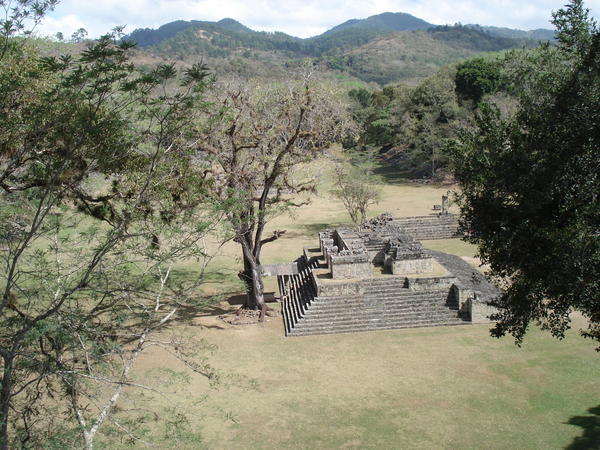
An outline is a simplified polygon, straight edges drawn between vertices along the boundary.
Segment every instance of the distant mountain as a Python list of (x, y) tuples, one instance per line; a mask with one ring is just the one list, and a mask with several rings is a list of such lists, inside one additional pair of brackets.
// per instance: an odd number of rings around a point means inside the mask
[(226, 18), (214, 23), (219, 27), (229, 30), (239, 32), (248, 32), (252, 33), (254, 31), (235, 20), (230, 18)]
[(495, 52), (512, 48), (535, 45), (534, 41), (497, 37), (483, 31), (457, 25), (458, 26), (440, 26), (422, 30), (395, 33), (380, 37), (366, 44), (349, 50), (340, 55), (322, 57), (333, 67), (366, 82), (375, 82), (381, 85), (401, 81), (407, 83), (415, 83), (433, 73), (440, 68), (483, 52)]
[(553, 41), (555, 38), (555, 31), (548, 29), (541, 29), (529, 30), (527, 31), (503, 27), (487, 26), (483, 26), (475, 24), (470, 24), (466, 27), (469, 27), (487, 32), (494, 36), (517, 39), (528, 39), (536, 41)]
[(352, 19), (334, 27), (322, 34), (325, 35), (331, 34), (352, 28), (369, 29), (375, 29), (383, 31), (407, 31), (425, 29), (432, 27), (434, 25), (406, 13), (394, 13), (389, 12), (371, 16), (365, 19)]
[[(193, 28), (215, 31), (223, 30), (236, 33), (251, 34), (256, 32), (247, 27), (235, 20), (230, 18), (226, 18), (217, 22), (193, 20), (187, 21), (179, 20), (162, 25), (158, 29), (144, 28), (135, 30), (126, 37), (126, 39), (136, 41), (140, 47), (146, 47), (158, 44), (177, 35), (177, 34)], [(291, 40), (300, 38), (293, 38), (290, 36)]]
[(347, 21), (320, 35), (304, 39), (277, 32), (261, 32), (255, 31), (232, 19), (224, 19), (217, 22), (203, 21), (177, 21), (166, 24), (156, 29), (137, 29), (126, 38), (136, 40), (148, 58), (157, 61), (167, 59), (188, 62), (202, 60), (218, 74), (233, 72), (245, 77), (284, 77), (287, 69), (307, 57), (319, 59), (333, 72), (368, 82), (383, 84), (402, 81), (415, 82), (429, 75), (440, 67), (481, 52), (492, 52), (517, 47), (537, 45), (538, 33), (472, 25), (436, 26), (405, 13), (385, 13), (364, 19)]
[[(407, 31), (431, 28), (433, 25), (406, 13), (384, 13), (363, 19), (353, 19), (336, 26), (322, 34), (303, 40), (314, 42), (330, 42), (332, 35), (347, 36), (355, 36), (359, 34), (366, 36), (363, 40), (370, 39), (395, 31)], [(250, 34), (259, 33), (230, 18), (226, 18), (217, 22), (193, 20), (187, 21), (179, 20), (163, 25), (157, 29), (144, 28), (135, 30), (126, 38), (136, 41), (140, 46), (145, 47), (157, 44), (191, 28), (195, 28), (214, 31), (225, 30), (230, 32)], [(302, 39), (281, 33), (273, 33), (286, 36), (291, 40), (302, 40)], [(324, 45), (317, 45), (318, 48)]]

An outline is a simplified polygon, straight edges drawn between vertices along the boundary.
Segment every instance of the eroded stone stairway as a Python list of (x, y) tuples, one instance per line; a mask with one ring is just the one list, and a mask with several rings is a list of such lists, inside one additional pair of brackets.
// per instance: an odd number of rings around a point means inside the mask
[(418, 240), (428, 240), (456, 238), (458, 231), (458, 216), (451, 214), (434, 216), (423, 216), (399, 218), (394, 219), (393, 223), (403, 228), (406, 233)]
[(467, 323), (459, 315), (457, 302), (449, 293), (449, 289), (430, 289), (415, 291), (406, 288), (402, 277), (385, 277), (360, 280), (362, 294), (337, 296), (317, 296), (309, 266), (304, 266), (298, 275), (280, 277), (280, 289), (282, 293), (282, 305), (286, 335), (293, 336), (421, 327), (459, 325)]

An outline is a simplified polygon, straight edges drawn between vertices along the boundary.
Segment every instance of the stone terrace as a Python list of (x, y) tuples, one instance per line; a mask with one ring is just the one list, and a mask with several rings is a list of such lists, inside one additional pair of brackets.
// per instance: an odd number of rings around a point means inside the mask
[[(320, 249), (305, 249), (304, 254), (296, 263), (296, 270), (278, 277), (286, 335), (292, 336), (420, 327), (459, 325), (484, 321), (493, 310), (487, 304), (499, 291), (459, 257), (426, 250), (401, 227), (402, 222), (417, 227), (419, 223), (427, 225), (421, 236), (443, 238), (456, 235), (457, 223), (456, 218), (447, 219), (444, 215), (422, 218), (394, 219), (387, 214), (374, 219), (357, 231), (344, 229), (319, 232)], [(433, 273), (435, 267), (440, 267), (443, 273)]]

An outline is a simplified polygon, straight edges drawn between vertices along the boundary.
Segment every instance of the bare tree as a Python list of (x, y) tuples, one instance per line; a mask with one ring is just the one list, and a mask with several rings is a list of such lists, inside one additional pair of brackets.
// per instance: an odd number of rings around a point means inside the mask
[(299, 206), (298, 193), (315, 191), (315, 179), (299, 176), (298, 171), (304, 164), (322, 155), (324, 150), (353, 128), (341, 97), (332, 86), (312, 79), (312, 73), (299, 78), (276, 84), (247, 83), (244, 87), (234, 81), (216, 86), (213, 109), (202, 120), (198, 149), (204, 157), (208, 173), (212, 176), (214, 196), (220, 201), (228, 219), (229, 230), (241, 248), (244, 266), (239, 275), (247, 287), (247, 299), (244, 308), (261, 311), (260, 320), (264, 320), (266, 309), (263, 293), (263, 284), (259, 267), (262, 247), (282, 236), (286, 230), (276, 230), (267, 235), (265, 229), (269, 220), (289, 208)]
[(377, 203), (380, 198), (381, 189), (377, 185), (382, 181), (374, 173), (374, 155), (369, 153), (365, 154), (360, 154), (356, 153), (346, 159), (337, 163), (334, 169), (334, 182), (336, 189), (332, 190), (333, 195), (342, 201), (353, 223), (357, 226), (363, 224), (367, 219), (367, 213), (369, 206)]

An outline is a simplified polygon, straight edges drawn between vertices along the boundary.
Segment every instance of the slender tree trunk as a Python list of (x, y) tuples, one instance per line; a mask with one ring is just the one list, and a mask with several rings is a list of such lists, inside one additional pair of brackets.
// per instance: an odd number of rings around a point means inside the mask
[(8, 431), (8, 420), (10, 408), (12, 381), (13, 363), (13, 357), (5, 357), (3, 359), (4, 365), (3, 374), (0, 392), (0, 450), (8, 450), (9, 446)]
[(245, 284), (247, 293), (246, 303), (242, 307), (253, 310), (260, 310), (260, 321), (263, 321), (265, 317), (267, 308), (264, 298), (264, 287), (261, 276), (258, 263), (253, 256), (246, 245), (242, 244), (242, 248), (244, 263), (244, 271), (240, 273), (240, 277)]

